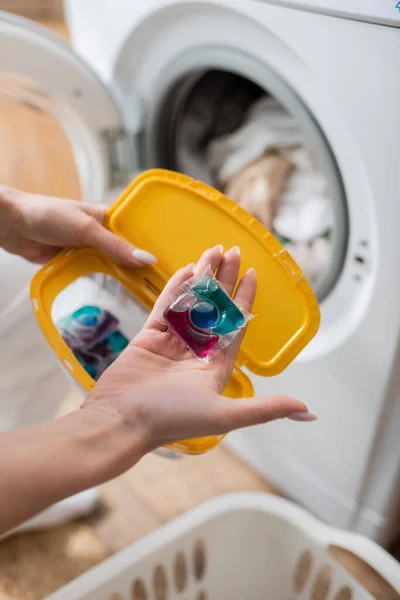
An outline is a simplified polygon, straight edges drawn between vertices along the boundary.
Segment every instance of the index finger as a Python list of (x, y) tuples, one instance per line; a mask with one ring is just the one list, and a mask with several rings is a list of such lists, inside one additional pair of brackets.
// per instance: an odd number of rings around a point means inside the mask
[(81, 237), (82, 245), (92, 246), (107, 254), (114, 260), (120, 264), (130, 267), (140, 267), (144, 265), (154, 264), (158, 262), (155, 256), (142, 248), (138, 248), (112, 232), (104, 226), (105, 215), (107, 208), (105, 205), (99, 204), (90, 205), (77, 203), (81, 216), (86, 215), (92, 219), (89, 221), (80, 220), (82, 227)]
[(257, 279), (256, 272), (254, 268), (250, 268), (240, 280), (238, 285), (236, 291), (234, 298), (234, 302), (241, 308), (247, 311), (247, 312), (251, 312), (255, 298), (256, 294), (257, 286)]

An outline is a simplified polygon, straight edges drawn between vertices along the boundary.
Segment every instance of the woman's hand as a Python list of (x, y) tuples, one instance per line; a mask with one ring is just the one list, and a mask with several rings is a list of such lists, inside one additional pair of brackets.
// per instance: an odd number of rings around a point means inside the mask
[(90, 205), (75, 201), (24, 193), (4, 186), (0, 186), (0, 246), (10, 253), (20, 256), (33, 263), (44, 264), (52, 258), (65, 247), (94, 247), (102, 251), (119, 263), (129, 267), (136, 267), (146, 264), (153, 264), (157, 262), (156, 257), (144, 250), (135, 247), (103, 227), (104, 218), (107, 207), (99, 204)]
[[(230, 346), (207, 364), (198, 361), (167, 328), (151, 314), (143, 329), (114, 363), (102, 376), (83, 404), (83, 410), (104, 411), (122, 422), (134, 440), (139, 435), (145, 451), (180, 439), (226, 433), (234, 429), (287, 417), (296, 420), (310, 421), (316, 418), (307, 411), (304, 404), (288, 397), (276, 396), (253, 398), (234, 401), (221, 395), (232, 373), (244, 332), (240, 333)], [(234, 248), (222, 256), (222, 247), (217, 247), (204, 253), (197, 266), (191, 265), (178, 271), (166, 287), (159, 301), (163, 305), (171, 292), (194, 274), (201, 274), (209, 264), (213, 270), (218, 268), (217, 277), (229, 294), (236, 288), (240, 264), (239, 248)], [(236, 289), (235, 300), (241, 308), (251, 311), (256, 291), (256, 273), (251, 269), (240, 281)]]

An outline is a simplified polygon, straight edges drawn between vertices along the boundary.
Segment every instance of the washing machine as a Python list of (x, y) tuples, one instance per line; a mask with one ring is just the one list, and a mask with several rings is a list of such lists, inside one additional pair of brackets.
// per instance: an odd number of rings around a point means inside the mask
[(248, 0), (148, 0), (144, 4), (127, 0), (67, 0), (65, 4), (73, 48), (42, 28), (26, 20), (3, 14), (0, 19), (0, 91), (53, 116), (63, 128), (73, 151), (83, 199), (111, 201), (136, 172), (155, 166), (176, 169), (198, 178), (198, 164), (191, 164), (182, 150), (182, 124), (189, 106), (196, 107), (196, 98), (210, 98), (219, 111), (213, 121), (226, 132), (232, 125), (232, 111), (221, 111), (234, 96), (236, 112), (264, 94), (273, 98), (288, 112), (302, 130), (307, 147), (314, 153), (328, 186), (334, 224), (331, 232), (329, 261), (314, 286), (321, 305), (322, 325), (316, 338), (284, 373), (269, 380), (250, 375), (257, 394), (283, 393), (303, 399), (320, 420), (313, 425), (279, 422), (230, 434), (226, 445), (276, 486), (332, 525), (355, 530), (386, 545), (400, 532), (400, 348), (400, 286), (399, 275), (400, 172), (396, 161), (400, 154), (400, 81), (396, 59), (400, 54), (400, 14), (395, 1), (325, 0), (265, 2)]

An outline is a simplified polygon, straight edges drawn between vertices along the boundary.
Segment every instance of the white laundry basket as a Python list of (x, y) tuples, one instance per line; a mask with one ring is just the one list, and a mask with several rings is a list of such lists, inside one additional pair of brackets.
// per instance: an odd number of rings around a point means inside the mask
[(285, 500), (264, 494), (242, 493), (222, 496), (195, 509), (109, 559), (49, 597), (48, 600), (292, 600), (357, 600), (373, 598), (359, 583), (332, 558), (328, 551), (329, 545), (336, 545), (349, 550), (373, 567), (396, 591), (400, 594), (400, 565), (382, 549), (372, 542), (357, 535), (339, 532), (324, 525), (302, 509)]

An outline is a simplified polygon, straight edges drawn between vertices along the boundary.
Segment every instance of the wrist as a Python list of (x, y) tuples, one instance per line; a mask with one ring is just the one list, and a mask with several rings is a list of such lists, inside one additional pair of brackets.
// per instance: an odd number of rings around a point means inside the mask
[(77, 444), (80, 448), (80, 452), (83, 458), (82, 464), (85, 475), (90, 477), (90, 486), (98, 485), (121, 474), (130, 468), (137, 462), (149, 451), (145, 437), (141, 431), (124, 422), (120, 416), (89, 403), (85, 403), (80, 409), (70, 415), (74, 421), (73, 425)]
[(84, 490), (98, 485), (120, 474), (138, 461), (143, 456), (144, 450), (141, 445), (140, 436), (128, 435), (123, 424), (109, 414), (89, 409), (85, 410), (80, 409), (58, 419), (4, 433), (0, 436), (0, 469), (3, 484), (0, 488), (0, 534), (8, 530), (59, 501)]

